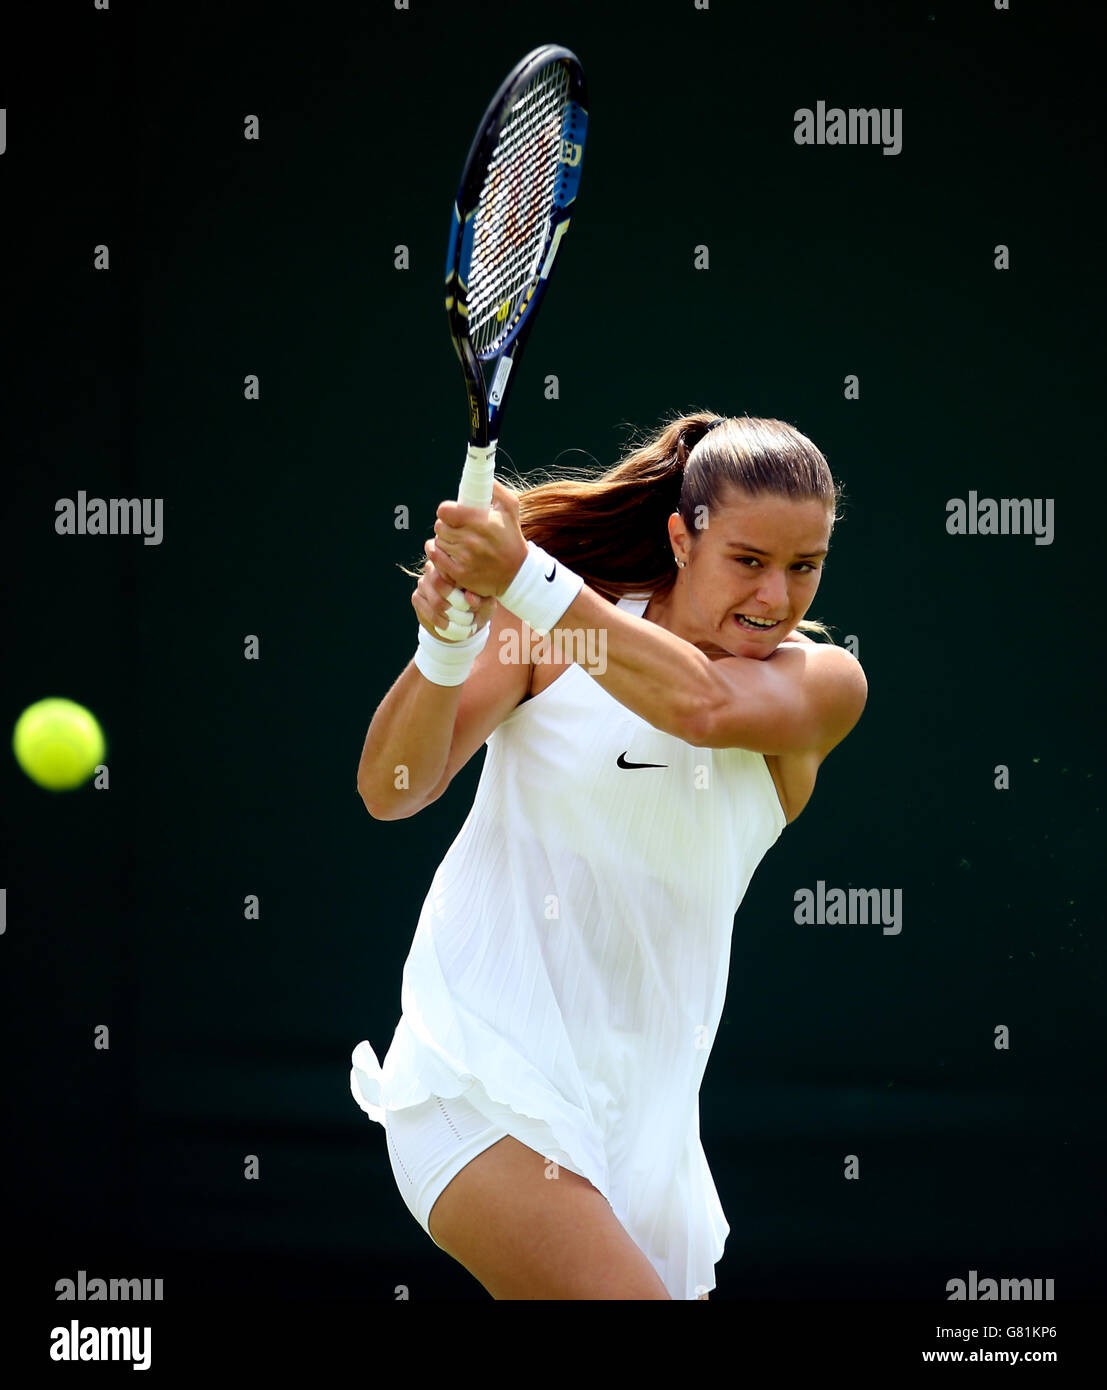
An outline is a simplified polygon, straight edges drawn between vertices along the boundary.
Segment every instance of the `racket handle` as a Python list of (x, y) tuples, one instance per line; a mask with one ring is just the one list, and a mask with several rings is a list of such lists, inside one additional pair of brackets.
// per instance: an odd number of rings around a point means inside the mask
[(485, 447), (469, 445), (458, 494), (458, 500), (462, 505), (487, 509), (491, 505), (497, 443), (493, 442)]
[[(458, 500), (462, 505), (487, 509), (491, 504), (495, 466), (496, 441), (486, 446), (469, 445), (458, 493)], [(436, 634), (447, 640), (461, 640), (473, 635), (473, 612), (468, 606), (464, 593), (455, 587), (449, 597), (451, 608), (449, 613), (450, 621), (445, 629), (435, 628)]]

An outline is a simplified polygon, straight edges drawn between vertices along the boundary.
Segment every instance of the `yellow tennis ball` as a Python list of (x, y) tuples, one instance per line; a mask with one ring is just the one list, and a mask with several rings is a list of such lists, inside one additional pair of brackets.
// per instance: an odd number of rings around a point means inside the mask
[(88, 780), (96, 766), (102, 762), (106, 749), (105, 739), (99, 723), (89, 710), (70, 700), (62, 698), (46, 698), (28, 707), (17, 720), (13, 735), (13, 750), (20, 767), (37, 785), (50, 790), (69, 790), (80, 786)]

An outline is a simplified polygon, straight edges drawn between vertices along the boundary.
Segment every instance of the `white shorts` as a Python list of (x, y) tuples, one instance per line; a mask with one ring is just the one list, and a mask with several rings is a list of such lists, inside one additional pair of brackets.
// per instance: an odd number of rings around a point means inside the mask
[[(505, 1111), (505, 1122), (511, 1124), (511, 1131), (500, 1127), (460, 1095), (445, 1099), (434, 1094), (426, 1102), (396, 1110), (384, 1110), (389, 1161), (403, 1200), (423, 1230), (434, 1240), (429, 1227), (429, 1216), (438, 1198), (453, 1178), (474, 1158), (508, 1134), (550, 1160), (552, 1137), (543, 1123)], [(561, 1157), (558, 1161), (570, 1171), (577, 1171)]]
[(460, 1096), (444, 1100), (436, 1095), (422, 1103), (396, 1111), (385, 1110), (385, 1124), (389, 1158), (397, 1185), (406, 1204), (414, 1217), (432, 1239), (428, 1219), (435, 1202), (447, 1185), (467, 1163), (507, 1134)]

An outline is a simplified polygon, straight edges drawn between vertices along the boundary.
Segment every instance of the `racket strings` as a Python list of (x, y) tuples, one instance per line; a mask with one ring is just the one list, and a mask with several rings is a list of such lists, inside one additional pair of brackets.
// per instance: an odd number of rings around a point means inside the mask
[[(476, 317), (479, 327), (489, 329), (493, 337), (506, 322), (509, 308), (534, 276), (545, 240), (549, 214), (552, 204), (552, 180), (543, 176), (543, 156), (528, 148), (520, 151), (510, 164), (506, 164), (499, 188), (489, 206), (489, 226), (478, 230), (475, 237), (475, 273), (471, 274), (470, 315)], [(488, 317), (495, 310), (495, 322)]]
[(488, 183), (490, 194), (474, 236), (474, 250), (469, 283), (469, 317), (471, 334), (478, 349), (490, 346), (492, 341), (508, 329), (516, 299), (534, 278), (545, 241), (557, 177), (556, 162), (551, 169), (551, 152), (559, 148), (559, 125), (556, 135), (518, 150), (510, 161), (504, 161)]
[(542, 249), (556, 185), (565, 82), (554, 86), (547, 81), (536, 89), (532, 87), (517, 104), (495, 150), (478, 208), (470, 282), (470, 333), (475, 319), (485, 319), (489, 311), (496, 310), (496, 323), (481, 323), (494, 337), (507, 316), (505, 309), (532, 278)]
[(473, 251), (468, 284), (468, 321), (470, 338), (478, 354), (493, 351), (512, 326), (518, 301), (535, 277), (545, 245), (558, 185), (562, 132), (569, 91), (569, 74), (564, 64), (555, 62), (540, 72), (516, 101), (494, 150), (475, 214)]

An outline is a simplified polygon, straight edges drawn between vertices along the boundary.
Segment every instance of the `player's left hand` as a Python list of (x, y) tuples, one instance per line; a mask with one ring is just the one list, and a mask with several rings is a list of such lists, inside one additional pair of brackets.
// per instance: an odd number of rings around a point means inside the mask
[(459, 589), (467, 589), (480, 596), (499, 596), (508, 588), (527, 556), (527, 544), (519, 523), (519, 507), (516, 493), (494, 479), (492, 505), (488, 510), (464, 506), (456, 501), (444, 501), (437, 508), (434, 539), (425, 542), (424, 551), (438, 572)]

